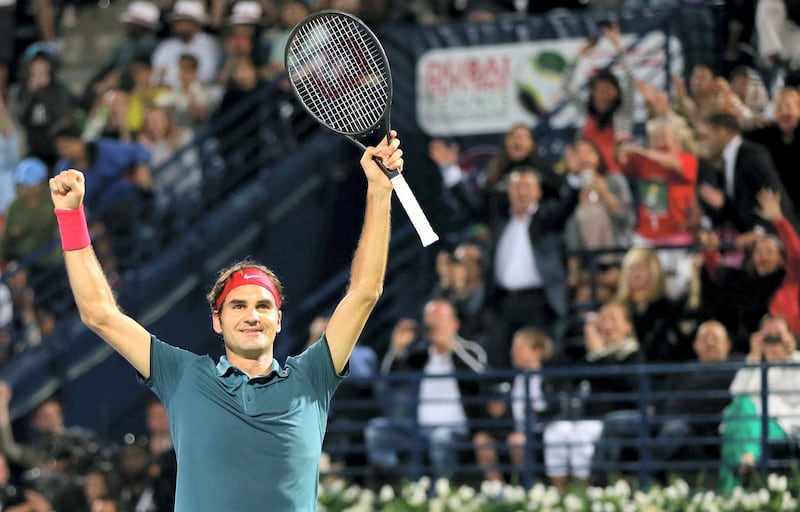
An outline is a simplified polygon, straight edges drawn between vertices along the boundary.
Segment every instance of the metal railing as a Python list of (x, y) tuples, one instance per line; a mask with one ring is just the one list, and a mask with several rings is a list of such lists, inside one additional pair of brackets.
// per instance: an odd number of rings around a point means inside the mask
[[(606, 475), (624, 475), (637, 480), (640, 487), (647, 488), (656, 480), (669, 476), (683, 476), (687, 481), (704, 479), (706, 485), (717, 483), (722, 462), (718, 456), (723, 443), (723, 434), (659, 439), (659, 429), (669, 421), (678, 420), (715, 426), (723, 424), (723, 411), (665, 413), (661, 407), (669, 399), (697, 401), (733, 398), (727, 388), (674, 391), (664, 387), (664, 380), (696, 372), (733, 374), (743, 368), (758, 368), (761, 373), (760, 408), (761, 435), (756, 439), (736, 438), (734, 442), (759, 442), (762, 454), (754, 470), (764, 477), (770, 472), (788, 472), (796, 469), (794, 457), (774, 457), (774, 444), (767, 436), (770, 416), (768, 397), (779, 393), (769, 389), (767, 378), (769, 369), (778, 366), (799, 366), (792, 363), (749, 365), (740, 360), (714, 364), (687, 363), (595, 367), (585, 366), (545, 368), (538, 372), (490, 371), (478, 376), (471, 374), (423, 375), (419, 373), (397, 373), (347, 381), (334, 397), (324, 450), (334, 462), (331, 473), (350, 478), (369, 480), (377, 468), (369, 463), (370, 446), (364, 441), (363, 433), (369, 419), (380, 416), (396, 422), (412, 422), (416, 427), (407, 430), (409, 436), (398, 449), (402, 463), (396, 469), (396, 479), (416, 479), (423, 475), (436, 476), (426, 454), (428, 443), (416, 419), (416, 407), (420, 404), (416, 392), (422, 378), (440, 379), (477, 380), (485, 390), (500, 382), (509, 382), (519, 375), (577, 382), (588, 377), (607, 376), (636, 376), (638, 387), (622, 392), (587, 392), (584, 388), (564, 397), (564, 389), (545, 397), (549, 413), (541, 418), (531, 407), (527, 406), (523, 431), (526, 435), (525, 463), (520, 467), (502, 461), (495, 469), (520, 483), (530, 484), (545, 478), (542, 430), (550, 422), (597, 419), (605, 422), (606, 429), (595, 444), (595, 454), (611, 447), (615, 457), (592, 461), (593, 481)], [(468, 436), (450, 446), (459, 453), (459, 464), (453, 477), (472, 482), (482, 480), (484, 469), (477, 465), (472, 437)], [(577, 395), (581, 401), (608, 402), (629, 401), (633, 407), (596, 417), (586, 416), (574, 401)], [(482, 430), (513, 431), (513, 420), (492, 418), (488, 415), (468, 418), (471, 434)], [(661, 459), (654, 454), (657, 450), (675, 442), (685, 447), (707, 449), (708, 456)], [(627, 436), (619, 437), (609, 433), (608, 424), (626, 410)], [(466, 409), (471, 405), (485, 406), (498, 397), (487, 392), (479, 396), (462, 398), (460, 402)], [(790, 436), (783, 448), (792, 453), (799, 440)], [(525, 386), (525, 403), (531, 404), (530, 386)], [(496, 441), (503, 451), (508, 449), (503, 438)], [(800, 395), (800, 383), (792, 393)], [(743, 419), (734, 415), (726, 419)]]

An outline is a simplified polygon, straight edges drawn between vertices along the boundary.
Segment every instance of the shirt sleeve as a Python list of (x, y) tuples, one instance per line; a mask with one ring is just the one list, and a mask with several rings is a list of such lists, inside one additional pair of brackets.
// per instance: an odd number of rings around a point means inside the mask
[(196, 361), (200, 356), (188, 351), (170, 345), (151, 335), (150, 368), (150, 378), (144, 379), (139, 373), (138, 378), (140, 382), (147, 387), (168, 407), (170, 400), (188, 365)]
[(328, 402), (339, 385), (350, 373), (349, 362), (341, 374), (337, 374), (333, 364), (332, 358), (327, 340), (324, 335), (321, 339), (308, 347), (305, 351), (297, 356), (288, 358), (286, 364), (292, 370), (300, 372), (310, 380), (312, 387)]

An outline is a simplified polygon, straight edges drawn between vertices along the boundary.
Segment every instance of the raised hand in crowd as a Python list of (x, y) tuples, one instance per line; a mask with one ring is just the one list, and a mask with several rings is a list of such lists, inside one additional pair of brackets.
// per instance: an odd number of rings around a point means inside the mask
[(445, 141), (441, 139), (433, 139), (429, 145), (429, 156), (437, 165), (442, 166), (457, 164), (459, 156), (459, 147), (457, 143), (449, 144)]
[(756, 210), (756, 213), (763, 218), (772, 222), (779, 220), (783, 217), (783, 213), (781, 209), (781, 197), (779, 192), (769, 189), (761, 189), (756, 195), (759, 205)]
[(401, 319), (394, 327), (391, 338), (391, 351), (396, 354), (404, 353), (409, 346), (417, 339), (417, 322), (412, 319)]

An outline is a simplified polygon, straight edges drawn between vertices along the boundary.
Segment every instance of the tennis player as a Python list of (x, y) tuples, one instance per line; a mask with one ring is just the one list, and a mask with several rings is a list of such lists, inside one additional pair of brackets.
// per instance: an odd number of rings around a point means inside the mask
[(331, 395), (348, 373), (347, 364), (353, 348), (382, 291), (388, 251), (392, 184), (372, 159), (378, 156), (389, 169), (402, 169), (403, 158), (395, 132), (390, 140), (366, 149), (359, 161), (368, 181), (364, 225), (353, 260), (348, 291), (337, 306), (321, 339), (281, 367), (273, 356), (274, 341), (281, 328), (282, 287), (276, 277), (268, 268), (253, 262), (241, 262), (221, 271), (208, 297), (212, 312), (212, 328), (223, 337), (225, 353), (216, 364), (207, 356), (200, 356), (163, 342), (119, 309), (91, 245), (82, 205), (85, 192), (85, 176), (77, 170), (66, 170), (50, 180), (50, 191), (59, 225), (70, 284), (83, 322), (122, 355), (136, 369), (143, 383), (162, 400), (168, 411), (178, 464), (175, 512), (316, 511), (319, 463)]

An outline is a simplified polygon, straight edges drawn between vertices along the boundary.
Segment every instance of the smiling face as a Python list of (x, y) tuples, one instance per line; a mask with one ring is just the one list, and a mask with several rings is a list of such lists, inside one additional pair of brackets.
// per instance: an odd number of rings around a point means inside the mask
[(752, 260), (754, 269), (759, 276), (770, 274), (778, 270), (784, 266), (784, 260), (778, 239), (772, 236), (764, 236), (757, 241), (753, 249)]
[(505, 148), (511, 161), (520, 161), (531, 155), (535, 147), (535, 144), (531, 130), (524, 126), (515, 126), (505, 135)]
[(273, 295), (264, 287), (257, 285), (242, 285), (231, 290), (219, 310), (213, 313), (212, 320), (214, 331), (222, 335), (226, 350), (226, 354), (231, 364), (237, 365), (236, 361), (246, 360), (253, 361), (267, 357), (271, 363), (275, 338), (281, 327), (281, 311), (277, 308)]

